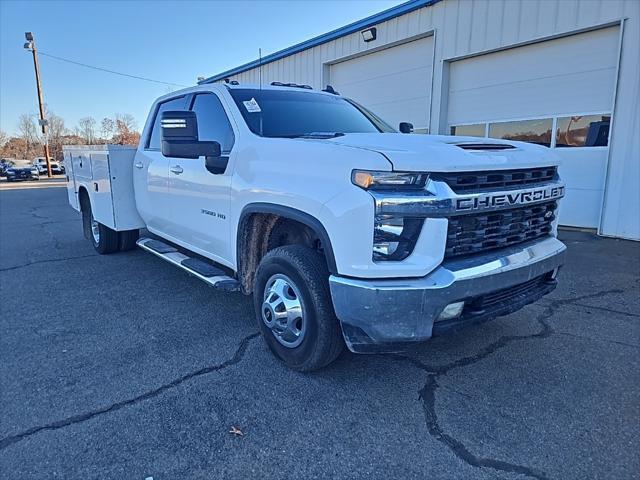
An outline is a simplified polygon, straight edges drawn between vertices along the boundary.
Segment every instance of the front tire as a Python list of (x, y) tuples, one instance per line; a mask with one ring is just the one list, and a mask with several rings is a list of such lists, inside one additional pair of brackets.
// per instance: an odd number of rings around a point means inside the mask
[(256, 273), (253, 296), (258, 325), (271, 351), (289, 367), (301, 371), (313, 371), (326, 366), (335, 360), (343, 349), (344, 345), (339, 324), (334, 312), (328, 283), (329, 273), (323, 255), (313, 249), (299, 245), (292, 245), (277, 248), (264, 255)]

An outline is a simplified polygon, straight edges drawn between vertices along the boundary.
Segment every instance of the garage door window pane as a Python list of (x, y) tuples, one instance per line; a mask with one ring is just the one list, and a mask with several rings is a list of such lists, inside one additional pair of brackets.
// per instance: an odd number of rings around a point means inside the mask
[(493, 138), (509, 140), (521, 141), (538, 144), (550, 147), (552, 126), (552, 119), (548, 119), (542, 119), (518, 121), (504, 122), (490, 124), (489, 129), (489, 137)]
[(561, 117), (557, 119), (556, 147), (588, 147), (607, 146), (608, 142), (610, 122), (610, 115), (596, 115)]
[(460, 125), (451, 127), (451, 135), (466, 136), (481, 137), (485, 137), (485, 124), (472, 124), (468, 125)]

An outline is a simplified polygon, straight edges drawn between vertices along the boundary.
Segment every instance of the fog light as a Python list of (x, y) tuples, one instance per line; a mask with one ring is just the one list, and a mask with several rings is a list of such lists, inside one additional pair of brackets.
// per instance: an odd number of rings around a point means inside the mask
[(460, 301), (462, 302), (457, 302), (447, 305), (438, 318), (438, 321), (445, 320), (453, 319), (459, 317), (462, 313), (464, 307), (465, 301)]
[(373, 253), (372, 257), (374, 261), (401, 261), (405, 259), (412, 253), (420, 233), (424, 220), (425, 219), (407, 218), (384, 215), (376, 215), (374, 228), (373, 249)]

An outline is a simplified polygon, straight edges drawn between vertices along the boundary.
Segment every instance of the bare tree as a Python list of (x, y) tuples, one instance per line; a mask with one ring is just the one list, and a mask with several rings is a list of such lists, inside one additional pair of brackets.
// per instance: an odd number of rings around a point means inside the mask
[(38, 134), (38, 130), (33, 115), (29, 114), (22, 114), (19, 118), (18, 129), (20, 136), (24, 143), (24, 158), (28, 158), (30, 154), (38, 142), (39, 141)]
[(80, 135), (86, 143), (90, 145), (95, 143), (96, 135), (96, 121), (93, 117), (89, 116), (90, 117), (85, 117), (79, 120), (78, 124)]
[(116, 114), (115, 119), (116, 117), (116, 125), (119, 123), (122, 127), (126, 128), (126, 130), (130, 132), (134, 132), (138, 130), (137, 122), (134, 117), (130, 114)]
[(68, 133), (63, 119), (52, 112), (47, 112), (48, 126), (48, 133), (51, 152), (50, 153), (53, 158), (57, 160), (61, 160), (63, 155), (62, 148), (64, 141), (64, 136)]
[(115, 133), (111, 141), (116, 144), (129, 145), (134, 145), (138, 143), (141, 135), (136, 130), (136, 123), (133, 116), (129, 114), (116, 114)]
[(2, 147), (6, 144), (9, 139), (9, 137), (7, 133), (1, 130), (0, 131), (0, 147)]
[(114, 134), (115, 130), (115, 124), (114, 120), (108, 117), (104, 117), (101, 122), (101, 136), (107, 143), (111, 139)]

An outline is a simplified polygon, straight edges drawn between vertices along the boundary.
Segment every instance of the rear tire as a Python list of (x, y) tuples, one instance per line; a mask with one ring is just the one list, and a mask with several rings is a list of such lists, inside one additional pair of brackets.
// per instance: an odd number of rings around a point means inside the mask
[(85, 235), (92, 243), (96, 251), (101, 254), (109, 254), (117, 251), (119, 247), (119, 242), (118, 233), (95, 220), (92, 213), (90, 202), (86, 201), (83, 206), (82, 213), (83, 226)]
[(289, 367), (293, 369), (306, 372), (323, 368), (335, 360), (344, 348), (340, 327), (333, 309), (328, 280), (329, 275), (324, 256), (313, 249), (299, 245), (291, 245), (276, 248), (265, 255), (256, 272), (253, 296), (258, 325), (271, 351)]
[(133, 230), (130, 230), (118, 232), (119, 242), (119, 251), (129, 251), (136, 247), (136, 243), (139, 238), (139, 232), (138, 228)]

